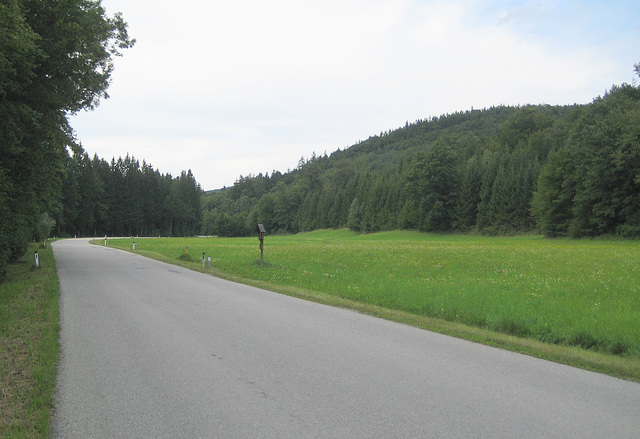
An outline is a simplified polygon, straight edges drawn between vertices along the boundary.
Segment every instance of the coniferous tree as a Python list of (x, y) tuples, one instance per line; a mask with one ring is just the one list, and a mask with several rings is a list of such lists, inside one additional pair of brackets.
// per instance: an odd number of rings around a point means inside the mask
[(638, 210), (638, 128), (635, 87), (622, 86), (590, 105), (558, 107), (547, 106), (501, 107), (463, 112), (418, 121), (395, 131), (386, 131), (329, 156), (302, 159), (295, 170), (278, 176), (278, 180), (263, 175), (242, 177), (231, 187), (204, 197), (216, 201), (208, 206), (205, 201), (203, 230), (224, 230), (225, 234), (252, 235), (256, 220), (274, 225), (273, 230), (289, 233), (328, 227), (345, 227), (364, 232), (402, 228), (436, 231), (455, 231), (509, 234), (535, 231), (536, 226), (547, 236), (609, 234), (632, 236), (640, 229)]
[(638, 194), (640, 190), (637, 179), (640, 174), (640, 129), (638, 114), (640, 110), (640, 90), (631, 86), (613, 87), (604, 98), (596, 100), (585, 114), (578, 122), (569, 141), (572, 149), (577, 149), (583, 160), (576, 164), (576, 177), (579, 182), (576, 188), (573, 209), (573, 216), (568, 232), (573, 236), (611, 234), (625, 230), (629, 232), (627, 225), (628, 220), (635, 217), (638, 207)]
[(427, 151), (418, 155), (413, 168), (408, 174), (406, 190), (417, 206), (420, 217), (420, 229), (426, 231), (447, 231), (451, 229), (454, 218), (454, 208), (456, 201), (456, 187), (458, 178), (456, 167), (456, 156), (449, 146), (443, 142), (437, 142)]
[(572, 174), (568, 158), (565, 151), (560, 150), (550, 154), (547, 162), (540, 174), (536, 190), (533, 195), (532, 206), (532, 212), (537, 221), (540, 231), (546, 236), (550, 237), (567, 236), (572, 213), (573, 199), (576, 192), (568, 182), (567, 176)]
[(480, 202), (480, 193), (482, 173), (479, 156), (473, 155), (464, 165), (461, 174), (458, 193), (458, 198), (456, 208), (456, 216), (455, 227), (459, 230), (465, 232), (472, 230), (476, 226), (478, 211), (478, 206)]

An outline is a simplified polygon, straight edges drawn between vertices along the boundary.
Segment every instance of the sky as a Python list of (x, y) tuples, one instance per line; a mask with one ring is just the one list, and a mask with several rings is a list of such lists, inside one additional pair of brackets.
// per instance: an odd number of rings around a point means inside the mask
[(232, 186), (239, 177), (295, 169), (301, 157), (327, 154), (420, 119), (490, 106), (538, 104), (564, 105), (589, 103), (615, 85), (637, 82), (633, 66), (640, 61), (640, 5), (639, 1), (489, 0), (242, 0), (101, 0), (109, 16), (121, 11), (136, 45), (116, 60), (109, 96), (96, 110), (71, 116), (70, 122), (86, 152), (108, 160), (129, 155), (175, 177), (190, 169), (205, 191)]

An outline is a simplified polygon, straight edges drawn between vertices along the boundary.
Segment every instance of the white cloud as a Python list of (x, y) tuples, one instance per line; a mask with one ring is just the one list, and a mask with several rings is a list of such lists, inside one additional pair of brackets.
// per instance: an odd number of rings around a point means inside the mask
[[(238, 176), (294, 167), (300, 157), (346, 147), (373, 134), (402, 126), (404, 122), (455, 111), (505, 104), (588, 102), (613, 84), (631, 80), (631, 75), (620, 78), (622, 69), (631, 73), (634, 53), (623, 56), (625, 48), (634, 48), (640, 30), (625, 22), (628, 37), (623, 38), (609, 30), (630, 11), (609, 11), (602, 30), (593, 14), (602, 15), (602, 5), (587, 6), (579, 12), (563, 2), (515, 2), (387, 0), (332, 0), (320, 2), (289, 0), (228, 2), (203, 0), (184, 0), (179, 3), (162, 0), (102, 0), (109, 13), (121, 10), (138, 44), (118, 60), (109, 99), (94, 113), (79, 115), (72, 123), (87, 150), (108, 158), (129, 153), (172, 175), (190, 167), (205, 190), (232, 184)], [(591, 43), (597, 33), (603, 34), (601, 45), (581, 43), (587, 34)], [(616, 51), (606, 46), (615, 37)]]

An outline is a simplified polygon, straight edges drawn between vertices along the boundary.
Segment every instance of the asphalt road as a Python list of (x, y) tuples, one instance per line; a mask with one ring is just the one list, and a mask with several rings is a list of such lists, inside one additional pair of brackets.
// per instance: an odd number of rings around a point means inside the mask
[(211, 277), (107, 247), (90, 245), (86, 240), (66, 240), (53, 243), (61, 286), (61, 355), (53, 425), (54, 437), (73, 438), (548, 438), (640, 438), (640, 385), (362, 315), (351, 311), (316, 304)]

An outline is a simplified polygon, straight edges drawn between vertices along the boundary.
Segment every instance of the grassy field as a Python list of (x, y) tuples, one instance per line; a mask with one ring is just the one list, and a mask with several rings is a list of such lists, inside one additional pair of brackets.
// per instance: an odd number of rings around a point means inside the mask
[[(532, 236), (499, 238), (461, 235), (434, 235), (409, 232), (388, 232), (364, 235), (342, 230), (305, 233), (293, 236), (268, 236), (265, 240), (265, 261), (259, 262), (258, 238), (178, 238), (110, 240), (108, 244), (131, 250), (132, 241), (136, 241), (136, 252), (159, 255), (175, 263), (181, 263), (196, 269), (201, 266), (202, 252), (212, 259), (212, 268), (206, 270), (218, 275), (251, 281), (272, 289), (344, 306), (362, 304), (372, 307), (374, 314), (385, 314), (381, 310), (396, 311), (404, 316), (395, 319), (415, 323), (412, 316), (436, 319), (553, 345), (575, 347), (622, 361), (635, 372), (618, 372), (625, 376), (640, 374), (640, 242), (611, 240), (550, 240)], [(435, 323), (424, 324), (418, 319), (418, 325), (432, 327)], [(512, 342), (493, 341), (507, 346)], [(484, 338), (474, 333), (469, 338)], [(555, 357), (543, 352), (540, 356)]]
[[(9, 279), (0, 285), (0, 438), (49, 438), (50, 415), (53, 404), (56, 370), (59, 352), (58, 336), (59, 332), (59, 290), (54, 260), (50, 245), (45, 249), (33, 246), (19, 263), (9, 267)], [(40, 269), (35, 269), (34, 256), (35, 249), (39, 252)]]

